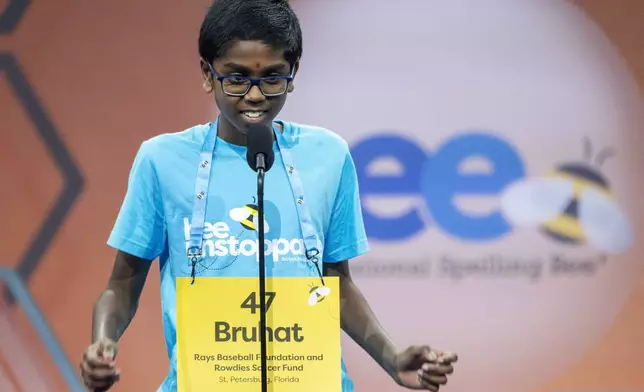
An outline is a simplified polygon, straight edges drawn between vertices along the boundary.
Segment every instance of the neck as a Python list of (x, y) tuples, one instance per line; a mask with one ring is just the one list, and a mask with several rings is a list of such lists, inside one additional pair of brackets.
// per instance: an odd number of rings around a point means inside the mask
[(228, 143), (242, 146), (246, 146), (247, 144), (246, 134), (241, 132), (236, 128), (224, 117), (220, 115), (218, 123), (218, 134), (219, 138), (220, 138)]
[[(219, 116), (218, 129), (218, 137), (228, 143), (236, 145), (245, 146), (247, 145), (247, 141), (246, 134), (241, 132), (223, 116)], [(278, 122), (276, 125), (280, 132), (282, 131), (282, 126)]]

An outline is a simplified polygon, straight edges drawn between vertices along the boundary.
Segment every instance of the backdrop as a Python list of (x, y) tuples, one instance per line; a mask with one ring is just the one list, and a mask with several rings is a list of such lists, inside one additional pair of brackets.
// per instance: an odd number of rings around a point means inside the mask
[[(644, 361), (638, 348), (644, 340), (644, 272), (642, 268), (644, 214), (637, 204), (644, 187), (641, 89), (644, 85), (644, 4), (637, 0), (587, 0), (576, 3), (556, 0), (419, 1), (376, 2), (364, 0), (292, 1), (303, 25), (305, 47), (301, 70), (282, 118), (332, 128), (350, 142), (359, 175), (365, 219), (373, 251), (352, 264), (356, 279), (394, 340), (399, 344), (426, 343), (458, 352), (462, 357), (446, 391), (644, 391)], [(159, 133), (174, 132), (214, 118), (214, 103), (201, 90), (196, 38), (208, 1), (176, 1), (82, 2), (0, 1), (0, 163), (1, 265), (15, 269), (29, 289), (54, 336), (43, 343), (22, 307), (0, 304), (0, 391), (69, 391), (62, 373), (74, 370), (90, 338), (92, 306), (107, 282), (114, 253), (105, 243), (122, 200), (132, 159), (142, 141)], [(159, 386), (168, 369), (161, 324), (158, 270), (152, 271), (135, 320), (121, 341), (118, 362), (124, 373), (115, 391), (153, 391)], [(571, 202), (566, 215), (542, 224), (524, 225), (510, 218), (532, 207), (511, 192), (522, 182), (538, 188), (542, 178), (563, 167), (577, 183), (600, 185), (590, 209), (582, 202), (559, 199), (546, 187), (539, 188), (552, 203)], [(399, 389), (347, 338), (343, 350), (358, 391), (394, 391)], [(64, 356), (52, 359), (50, 352), (60, 346)]]

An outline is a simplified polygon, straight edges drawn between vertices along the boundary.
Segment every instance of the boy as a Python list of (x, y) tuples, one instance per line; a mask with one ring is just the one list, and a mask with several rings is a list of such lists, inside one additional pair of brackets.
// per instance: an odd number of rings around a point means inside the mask
[[(273, 128), (275, 159), (272, 170), (266, 174), (265, 203), (266, 239), (286, 244), (277, 257), (270, 257), (270, 276), (339, 276), (342, 305), (341, 328), (359, 345), (400, 385), (407, 388), (437, 391), (446, 381), (457, 356), (422, 346), (413, 346), (399, 352), (379, 324), (351, 277), (348, 261), (366, 252), (368, 247), (362, 219), (356, 174), (347, 143), (337, 135), (325, 129), (275, 120), (294, 86), (293, 79), (297, 73), (302, 52), (302, 35), (297, 17), (285, 0), (218, 0), (211, 6), (201, 27), (199, 45), (204, 91), (214, 97), (221, 114), (213, 124), (199, 125), (178, 133), (160, 135), (142, 143), (131, 170), (127, 192), (108, 243), (118, 251), (107, 288), (97, 301), (94, 312), (92, 345), (84, 353), (81, 372), (87, 387), (95, 391), (107, 391), (120, 377), (114, 365), (118, 341), (133, 318), (152, 261), (159, 256), (165, 336), (171, 367), (158, 392), (177, 391), (176, 356), (176, 295), (175, 278), (179, 276), (254, 276), (258, 274), (255, 250), (243, 246), (258, 239), (252, 225), (243, 226), (235, 217), (234, 210), (252, 203), (256, 190), (255, 174), (246, 163), (245, 134), (248, 124), (261, 123)], [(306, 229), (314, 231), (322, 260), (322, 269), (302, 254)], [(210, 183), (201, 197), (195, 195), (196, 172), (199, 166), (209, 167)], [(191, 234), (198, 233), (204, 253), (198, 262), (188, 262)], [(205, 247), (204, 224), (231, 229), (218, 233), (217, 244)], [(342, 363), (342, 392), (352, 392), (354, 388)], [(195, 220), (195, 203), (205, 197), (208, 202), (204, 215)], [(212, 158), (211, 162), (203, 161), (199, 154), (205, 150)], [(309, 226), (300, 220), (303, 212), (310, 215)], [(292, 176), (298, 176), (302, 187), (292, 186)]]

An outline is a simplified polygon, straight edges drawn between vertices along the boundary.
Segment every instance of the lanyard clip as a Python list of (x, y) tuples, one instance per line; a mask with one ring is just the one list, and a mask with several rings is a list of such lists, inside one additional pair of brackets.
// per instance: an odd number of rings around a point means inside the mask
[(306, 256), (308, 260), (316, 259), (315, 261), (317, 262), (317, 257), (319, 254), (319, 250), (316, 248), (306, 249)]
[(197, 262), (201, 260), (202, 254), (202, 249), (198, 247), (194, 246), (189, 248), (188, 247), (187, 254), (188, 258), (191, 263), (191, 279), (192, 277), (191, 285), (194, 284), (196, 275), (196, 266)]
[(305, 253), (307, 258), (315, 267), (320, 278), (323, 287), (325, 285), (322, 268), (321, 270), (318, 256), (320, 252), (316, 247), (311, 247), (313, 248), (307, 249)]
[(190, 261), (194, 263), (200, 260), (203, 254), (202, 251), (199, 247), (193, 246), (194, 247), (190, 247), (187, 251), (187, 255)]

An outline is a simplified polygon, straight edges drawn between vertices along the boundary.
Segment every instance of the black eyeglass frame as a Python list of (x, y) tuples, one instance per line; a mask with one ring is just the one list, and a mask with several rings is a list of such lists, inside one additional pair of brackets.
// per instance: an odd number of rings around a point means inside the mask
[[(259, 78), (254, 78), (238, 75), (222, 75), (215, 71), (214, 67), (210, 63), (206, 62), (214, 78), (222, 84), (222, 90), (227, 96), (241, 97), (245, 96), (253, 86), (257, 86), (262, 94), (267, 97), (271, 97), (280, 96), (286, 93), (291, 82), (292, 82), (293, 78), (294, 67), (291, 67), (290, 75), (278, 75)], [(269, 80), (285, 80), (286, 84), (283, 91), (279, 93), (267, 94), (262, 90), (261, 83)], [(242, 93), (231, 93), (226, 91), (224, 87), (224, 81), (228, 79), (235, 79), (235, 84), (239, 84), (239, 82), (248, 82), (246, 91)]]

